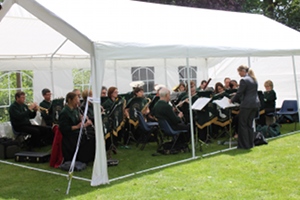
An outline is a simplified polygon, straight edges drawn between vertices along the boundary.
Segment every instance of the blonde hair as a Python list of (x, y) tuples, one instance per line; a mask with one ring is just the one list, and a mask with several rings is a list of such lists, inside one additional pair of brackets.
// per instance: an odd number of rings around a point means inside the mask
[(85, 101), (86, 101), (88, 96), (91, 97), (92, 95), (92, 91), (87, 89), (85, 89), (82, 93), (82, 97), (84, 100)]
[(239, 71), (243, 71), (247, 73), (248, 73), (249, 76), (256, 82), (257, 82), (257, 79), (256, 78), (253, 70), (244, 65), (240, 65), (242, 66), (239, 66), (237, 70)]
[(270, 80), (266, 80), (268, 81), (265, 81), (264, 85), (265, 87), (270, 86), (272, 90), (274, 86), (272, 81)]

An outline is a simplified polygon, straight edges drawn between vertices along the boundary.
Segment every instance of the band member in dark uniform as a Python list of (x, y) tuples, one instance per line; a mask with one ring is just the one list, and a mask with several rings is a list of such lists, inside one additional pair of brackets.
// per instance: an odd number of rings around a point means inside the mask
[[(125, 124), (124, 119), (124, 110), (125, 100), (118, 95), (118, 88), (114, 87), (110, 87), (108, 90), (108, 99), (102, 104), (103, 108), (105, 111), (103, 115), (102, 114), (103, 120), (104, 124), (105, 123), (107, 135), (106, 133), (105, 137), (106, 139), (110, 137), (112, 133), (116, 137), (117, 137), (119, 141), (124, 137), (124, 130), (123, 128)], [(118, 142), (114, 141), (115, 145), (116, 144)]]
[(40, 147), (45, 145), (52, 144), (53, 138), (53, 133), (51, 127), (42, 126), (34, 125), (31, 124), (30, 119), (31, 119), (35, 118), (38, 108), (37, 104), (33, 103), (28, 106), (25, 103), (25, 93), (21, 91), (18, 91), (15, 95), (15, 101), (14, 103), (10, 105), (9, 110), (10, 121), (14, 131), (30, 134), (31, 138), (29, 143), (29, 147)]
[(44, 108), (42, 109), (40, 109), (42, 119), (44, 120), (45, 124), (46, 125), (52, 127), (53, 121), (52, 117), (51, 100), (51, 91), (48, 89), (46, 88), (42, 90), (42, 94), (44, 98), (44, 100), (39, 104), (40, 108)]
[[(64, 158), (64, 161), (71, 161), (75, 152), (78, 138), (81, 126), (81, 121), (82, 117), (79, 112), (77, 108), (79, 104), (79, 97), (73, 92), (69, 92), (66, 96), (66, 104), (62, 110), (59, 116), (59, 128), (61, 132), (63, 137), (62, 142), (62, 150)], [(95, 150), (95, 137), (88, 138), (84, 133), (82, 136), (79, 149), (76, 160), (86, 163), (94, 160)], [(92, 125), (91, 120), (87, 120), (83, 126), (85, 128)]]
[[(127, 104), (124, 112), (127, 119), (127, 126), (129, 131), (128, 132), (132, 133), (134, 136), (134, 138), (139, 138), (140, 135), (137, 130), (139, 122), (137, 117), (135, 114), (135, 110), (138, 111), (140, 111), (145, 117), (149, 112), (149, 103), (152, 101), (149, 99), (144, 97), (144, 90), (141, 88), (138, 87), (134, 89), (133, 94), (134, 92), (134, 97), (129, 100)], [(127, 143), (127, 141), (126, 136), (124, 140), (125, 143)]]
[(169, 105), (170, 97), (170, 91), (166, 88), (161, 88), (159, 92), (160, 99), (155, 105), (152, 112), (153, 114), (158, 120), (162, 119), (167, 121), (174, 131), (175, 130), (188, 130), (188, 132), (186, 133), (178, 139), (181, 143), (185, 143), (189, 141), (190, 135), (190, 125), (188, 124), (184, 124), (182, 121), (183, 114), (184, 113), (180, 112), (176, 115), (174, 111), (173, 110), (172, 106)]
[[(185, 123), (190, 123), (189, 108), (189, 98), (188, 91), (181, 99), (181, 100), (177, 105), (178, 108), (183, 112), (184, 116)], [(190, 104), (193, 104), (198, 98), (197, 94), (196, 85), (194, 81), (191, 81), (190, 84), (191, 91), (190, 94), (192, 97), (192, 103)]]
[[(83, 115), (85, 110), (86, 104), (88, 100), (88, 97), (92, 97), (92, 91), (87, 89), (82, 92), (83, 103), (82, 101), (80, 108), (82, 113), (79, 114)], [(88, 119), (90, 119), (94, 125), (94, 115), (93, 104), (90, 102), (88, 102), (88, 106), (87, 115)]]
[(251, 149), (254, 145), (253, 141), (254, 141), (253, 121), (259, 109), (260, 104), (257, 93), (258, 85), (256, 78), (253, 71), (246, 66), (242, 65), (237, 69), (240, 76), (242, 77), (239, 84), (239, 87), (235, 96), (229, 101), (233, 103), (241, 100), (240, 107), (238, 125), (238, 148), (243, 149)]

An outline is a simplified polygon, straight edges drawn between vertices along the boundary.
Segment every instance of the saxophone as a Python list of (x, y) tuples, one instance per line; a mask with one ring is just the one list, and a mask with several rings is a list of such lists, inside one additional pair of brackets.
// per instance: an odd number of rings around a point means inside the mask
[(151, 103), (151, 99), (150, 98), (146, 98), (148, 102), (147, 102), (141, 111), (141, 113), (145, 115), (147, 110), (149, 109), (149, 104)]

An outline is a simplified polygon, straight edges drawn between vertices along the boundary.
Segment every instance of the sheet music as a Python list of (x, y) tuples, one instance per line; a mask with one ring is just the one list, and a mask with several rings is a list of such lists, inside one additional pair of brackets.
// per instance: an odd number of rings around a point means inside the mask
[(212, 102), (216, 104), (223, 109), (232, 107), (236, 107), (238, 106), (237, 104), (229, 103), (229, 98), (225, 96), (220, 100), (215, 100)]
[(201, 97), (197, 99), (192, 106), (192, 109), (195, 110), (202, 110), (208, 103), (211, 99), (212, 98), (203, 97)]

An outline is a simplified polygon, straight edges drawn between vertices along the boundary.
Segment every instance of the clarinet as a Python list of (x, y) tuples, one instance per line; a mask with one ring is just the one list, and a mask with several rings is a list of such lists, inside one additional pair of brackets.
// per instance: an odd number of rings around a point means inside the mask
[[(87, 128), (84, 126), (83, 127), (84, 133), (87, 137), (87, 139), (90, 139), (87, 132)], [(83, 117), (84, 113), (80, 106), (77, 107), (79, 113), (80, 113)], [(86, 116), (87, 121), (88, 120), (88, 116)]]

